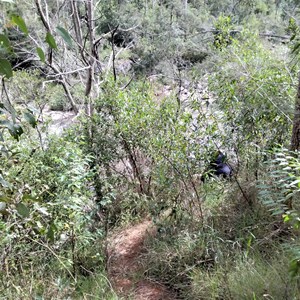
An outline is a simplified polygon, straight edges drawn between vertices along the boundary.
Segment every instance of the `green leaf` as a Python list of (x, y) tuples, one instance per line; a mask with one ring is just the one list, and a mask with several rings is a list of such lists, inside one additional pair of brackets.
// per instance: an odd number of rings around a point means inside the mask
[(0, 202), (10, 202), (10, 198), (4, 195), (1, 195), (0, 198)]
[(37, 122), (35, 118), (32, 113), (28, 112), (24, 112), (24, 117), (29, 124), (34, 128), (36, 128), (37, 124)]
[(16, 206), (17, 211), (19, 215), (25, 218), (29, 217), (30, 213), (29, 209), (22, 203), (18, 203)]
[(12, 50), (9, 39), (8, 39), (6, 35), (2, 34), (0, 34), (0, 43), (1, 47), (2, 45), (9, 51), (11, 51)]
[(5, 180), (4, 179), (0, 173), (0, 185), (2, 185), (2, 187), (7, 188), (11, 188), (11, 187), (10, 183)]
[(0, 59), (0, 74), (4, 75), (7, 78), (11, 78), (13, 75), (12, 67), (10, 62), (6, 59)]
[(57, 231), (57, 228), (54, 223), (51, 223), (51, 224), (48, 229), (47, 233), (47, 237), (49, 240), (53, 242), (55, 237), (55, 231)]
[(64, 40), (69, 47), (72, 48), (73, 45), (71, 36), (70, 35), (65, 29), (59, 26), (57, 27), (56, 28), (56, 29), (58, 33)]
[(299, 258), (295, 258), (297, 259), (293, 259), (290, 263), (289, 270), (289, 274), (290, 272), (291, 277), (294, 277), (299, 274), (300, 266), (300, 262)]
[(296, 38), (297, 34), (295, 33), (290, 37), (290, 41), (292, 41)]
[(290, 216), (286, 214), (287, 215), (283, 215), (284, 222), (286, 223), (290, 221), (291, 220)]
[(291, 187), (297, 184), (297, 186), (300, 182), (300, 180), (298, 177), (298, 179), (289, 184), (288, 186)]
[(45, 55), (43, 50), (39, 47), (37, 47), (36, 50), (39, 57), (42, 62), (45, 62)]
[(297, 52), (300, 46), (300, 42), (299, 42), (296, 44), (295, 45), (292, 50), (292, 54), (293, 53)]
[(28, 30), (24, 20), (23, 19), (23, 18), (18, 15), (13, 14), (11, 17), (12, 22), (18, 26), (22, 32), (26, 34), (27, 36), (28, 34)]
[(20, 126), (22, 125), (16, 124), (12, 124), (14, 125), (8, 128), (8, 129), (11, 135), (12, 136), (17, 140), (19, 140), (19, 138), (23, 133), (24, 132), (22, 127)]
[(34, 201), (34, 202), (38, 201), (38, 199), (34, 197), (29, 194), (25, 193), (24, 195), (23, 193), (22, 200), (23, 201)]
[(0, 120), (0, 125), (1, 125), (8, 129), (10, 133), (14, 138), (18, 140), (20, 135), (24, 132), (22, 127), (20, 126), (22, 125), (17, 124), (7, 120), (2, 120), (1, 122)]
[(47, 42), (52, 49), (57, 49), (57, 45), (55, 40), (51, 33), (49, 32), (47, 32), (45, 41)]

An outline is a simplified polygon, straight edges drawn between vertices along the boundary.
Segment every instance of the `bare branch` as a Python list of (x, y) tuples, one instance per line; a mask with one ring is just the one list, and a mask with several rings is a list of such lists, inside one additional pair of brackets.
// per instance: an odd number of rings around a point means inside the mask
[(36, 6), (38, 10), (39, 15), (41, 18), (43, 24), (47, 31), (51, 33), (51, 29), (49, 24), (43, 11), (41, 7), (40, 1), (39, 0), (35, 0)]
[(116, 74), (115, 61), (116, 56), (115, 53), (114, 41), (115, 33), (117, 32), (118, 28), (118, 26), (115, 26), (117, 27), (113, 30), (112, 30), (111, 34), (111, 38), (112, 52), (112, 64), (114, 80), (116, 83), (117, 78)]
[(73, 1), (70, 1), (72, 16), (73, 21), (74, 25), (75, 32), (76, 38), (76, 40), (80, 48), (84, 47), (83, 46), (82, 41), (82, 33), (80, 23), (80, 19), (78, 10), (77, 5), (75, 0), (71, 0)]
[[(51, 35), (51, 28), (49, 23), (42, 9), (41, 5), (40, 0), (35, 0), (36, 6), (38, 10), (38, 12), (43, 24), (46, 29), (46, 31), (50, 33)], [(52, 63), (52, 58), (53, 52), (51, 47), (49, 47), (48, 54), (48, 61), (51, 66)], [(46, 8), (47, 10), (47, 7)]]
[(57, 74), (52, 74), (46, 75), (49, 77), (58, 77), (64, 75), (72, 74), (77, 73), (81, 71), (87, 70), (91, 68), (90, 66), (86, 66), (88, 67), (83, 67), (79, 69), (69, 71), (56, 73)]

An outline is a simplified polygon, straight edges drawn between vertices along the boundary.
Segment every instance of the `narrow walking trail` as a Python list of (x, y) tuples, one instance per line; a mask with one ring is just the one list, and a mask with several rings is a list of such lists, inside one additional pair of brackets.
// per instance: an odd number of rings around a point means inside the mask
[(107, 250), (108, 254), (108, 270), (109, 278), (117, 294), (125, 299), (142, 300), (174, 300), (175, 298), (167, 288), (162, 284), (145, 279), (141, 279), (144, 272), (143, 267), (139, 262), (139, 256), (146, 251), (144, 244), (145, 240), (150, 236), (155, 236), (156, 232), (156, 229), (152, 222), (147, 220), (119, 232), (110, 237), (108, 241), (108, 246)]

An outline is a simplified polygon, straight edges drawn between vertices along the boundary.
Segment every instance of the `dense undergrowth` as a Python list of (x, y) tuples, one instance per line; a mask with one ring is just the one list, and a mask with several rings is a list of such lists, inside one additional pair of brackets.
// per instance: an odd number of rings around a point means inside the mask
[[(153, 280), (164, 279), (164, 283), (177, 291), (180, 299), (262, 299), (266, 297), (273, 299), (297, 299), (299, 295), (299, 282), (291, 279), (288, 266), (293, 256), (287, 245), (297, 241), (297, 237), (291, 232), (288, 226), (284, 226), (280, 217), (272, 217), (268, 211), (258, 202), (249, 204), (239, 192), (225, 196), (220, 194), (214, 199), (216, 204), (204, 204), (204, 220), (197, 221), (183, 218), (177, 221), (177, 226), (174, 226), (174, 222), (164, 221), (158, 238), (147, 243), (148, 254), (143, 255), (143, 261), (149, 269), (145, 275)], [(248, 198), (257, 199), (253, 190), (248, 190), (246, 194)], [(231, 184), (230, 189), (238, 188)]]
[[(2, 279), (3, 286), (2, 297), (9, 299), (16, 295), (27, 298), (89, 298), (96, 294), (103, 299), (117, 299), (113, 292), (106, 274), (105, 263), (105, 237), (113, 229), (151, 216), (158, 227), (158, 236), (147, 241), (147, 252), (139, 258), (147, 271), (139, 276), (164, 283), (182, 299), (264, 299), (297, 299), (299, 295), (298, 280), (289, 276), (289, 264), (294, 258), (291, 247), (297, 244), (297, 232), (284, 224), (280, 214), (272, 215), (278, 207), (273, 203), (272, 212), (268, 211), (267, 199), (263, 183), (272, 180), (271, 168), (280, 171), (271, 161), (273, 153), (253, 152), (269, 164), (261, 162), (251, 174), (244, 161), (239, 161), (239, 172), (229, 181), (213, 177), (202, 183), (199, 177), (206, 167), (205, 161), (209, 160), (210, 151), (214, 151), (214, 143), (206, 142), (207, 151), (202, 151), (199, 131), (190, 131), (192, 117), (188, 110), (178, 110), (176, 97), (167, 97), (158, 106), (149, 84), (133, 85), (125, 91), (120, 91), (113, 83), (108, 83), (107, 90), (94, 107), (98, 114), (88, 122), (82, 120), (61, 137), (42, 136), (44, 149), (39, 146), (39, 134), (32, 132), (30, 138), (21, 137), (17, 145), (6, 136), (7, 155), (2, 164), (6, 187), (5, 201), (8, 205), (1, 222), (1, 240), (3, 268)], [(281, 172), (284, 196), (289, 186), (295, 194), (298, 183), (291, 176), (293, 171), (297, 177), (298, 160), (281, 164), (290, 167), (287, 173)], [(200, 118), (200, 110), (197, 120), (199, 127), (201, 120), (212, 133), (219, 119), (218, 113), (206, 112), (205, 119)], [(94, 136), (87, 135), (85, 130), (90, 127), (95, 129)], [(279, 195), (278, 188), (268, 183), (269, 196), (272, 188)], [(224, 143), (221, 135), (213, 142)], [(279, 198), (279, 209), (284, 199)], [(207, 117), (212, 120), (207, 124)]]

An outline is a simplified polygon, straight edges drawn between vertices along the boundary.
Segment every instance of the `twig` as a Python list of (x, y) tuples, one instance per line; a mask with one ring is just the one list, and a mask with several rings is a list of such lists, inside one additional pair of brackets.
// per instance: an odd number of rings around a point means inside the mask
[(115, 34), (117, 31), (119, 26), (120, 25), (116, 26), (114, 30), (111, 33), (111, 37), (112, 53), (112, 66), (113, 70), (114, 82), (118, 81), (117, 80), (115, 64), (115, 57), (116, 59), (115, 53), (114, 40)]
[(80, 72), (81, 71), (87, 70), (91, 68), (91, 66), (87, 66), (85, 67), (84, 67), (74, 70), (64, 72), (60, 72), (55, 74), (50, 74), (46, 76), (50, 77), (59, 77), (59, 76), (71, 74)]
[(46, 244), (40, 242), (31, 238), (28, 235), (28, 239), (37, 244), (45, 248), (50, 251), (52, 255), (55, 256), (55, 257), (59, 262), (65, 269), (76, 283), (76, 278), (74, 277), (72, 273), (65, 264), (59, 256)]
[(9, 109), (6, 110), (11, 114), (13, 122), (14, 124), (16, 121), (16, 112), (10, 100), (6, 87), (5, 82), (5, 78), (2, 78), (2, 92), (3, 90), (6, 96), (7, 100), (7, 101), (9, 105)]
[(130, 85), (130, 84), (132, 81), (134, 77), (134, 75), (132, 75), (132, 76), (128, 82), (129, 83), (127, 83), (122, 87), (119, 89), (124, 90)]

